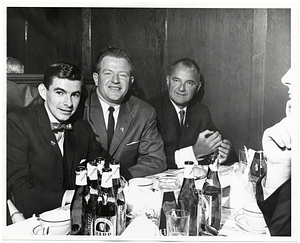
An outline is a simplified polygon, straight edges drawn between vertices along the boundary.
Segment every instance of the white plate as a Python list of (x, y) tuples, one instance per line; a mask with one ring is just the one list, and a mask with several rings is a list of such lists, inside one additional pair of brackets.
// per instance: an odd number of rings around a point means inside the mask
[(235, 217), (235, 221), (238, 226), (244, 230), (248, 232), (259, 234), (265, 234), (266, 232), (267, 227), (266, 226), (264, 227), (257, 227), (249, 226), (246, 221), (243, 214), (239, 214)]

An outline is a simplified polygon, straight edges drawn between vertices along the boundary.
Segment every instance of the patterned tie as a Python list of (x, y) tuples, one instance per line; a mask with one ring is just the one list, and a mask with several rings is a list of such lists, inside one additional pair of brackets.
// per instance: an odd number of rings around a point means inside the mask
[(180, 116), (180, 125), (181, 131), (183, 129), (184, 119), (185, 111), (184, 110), (180, 110), (179, 114)]
[(55, 131), (71, 130), (72, 130), (72, 124), (70, 123), (60, 123), (52, 122), (50, 125), (52, 130)]
[(108, 151), (112, 140), (112, 139), (114, 132), (114, 127), (115, 123), (113, 115), (114, 109), (115, 111), (114, 107), (109, 107), (109, 111), (108, 124), (107, 135), (108, 133)]

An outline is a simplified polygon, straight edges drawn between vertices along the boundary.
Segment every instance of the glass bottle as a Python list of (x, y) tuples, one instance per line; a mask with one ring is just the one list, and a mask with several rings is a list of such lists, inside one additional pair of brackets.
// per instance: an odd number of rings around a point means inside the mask
[(96, 157), (95, 159), (96, 161), (98, 173), (98, 184), (101, 185), (102, 171), (102, 170), (104, 166), (105, 161), (103, 157)]
[(125, 196), (122, 185), (121, 186), (120, 173), (120, 164), (118, 160), (111, 160), (110, 163), (110, 167), (112, 170), (112, 180), (114, 193), (116, 198), (117, 206), (117, 226), (116, 231), (117, 229), (116, 235), (121, 235), (125, 229), (126, 227), (126, 205)]
[(204, 229), (204, 226), (207, 225), (211, 226), (217, 230), (219, 230), (221, 225), (222, 198), (222, 190), (218, 175), (218, 156), (215, 152), (215, 154), (210, 156), (210, 162), (209, 166), (206, 180), (203, 185), (202, 192), (202, 206), (204, 217), (204, 222), (201, 222), (201, 228)]
[(117, 210), (117, 206), (113, 190), (112, 183), (112, 169), (106, 165), (103, 169), (101, 184), (101, 190), (100, 194), (98, 198), (96, 209), (94, 220), (94, 234), (100, 236), (116, 236), (116, 226)]
[(190, 214), (189, 236), (194, 236), (198, 235), (197, 232), (197, 220), (198, 198), (198, 194), (196, 190), (195, 185), (193, 173), (194, 163), (193, 161), (185, 161), (184, 170), (184, 178), (182, 186), (179, 193), (178, 200), (178, 207), (179, 209), (183, 209), (189, 212)]
[(100, 193), (100, 187), (98, 183), (98, 172), (97, 167), (96, 160), (92, 160), (94, 161), (90, 161), (87, 163), (88, 183), (88, 184), (90, 192), (90, 198), (88, 203), (89, 213), (89, 221), (90, 235), (94, 235), (93, 228), (93, 219), (95, 214), (98, 197)]
[(85, 166), (78, 166), (75, 172), (76, 174), (76, 189), (71, 203), (70, 210), (71, 226), (71, 230), (70, 234), (73, 235), (89, 235), (88, 222), (88, 206), (87, 208), (89, 197), (89, 189), (87, 185), (87, 171)]

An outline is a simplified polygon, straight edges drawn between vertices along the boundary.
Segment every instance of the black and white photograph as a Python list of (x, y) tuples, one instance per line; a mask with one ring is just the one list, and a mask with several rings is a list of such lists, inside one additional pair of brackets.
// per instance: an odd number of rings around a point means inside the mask
[(299, 151), (299, 1), (235, 1), (229, 2), (189, 1), (160, 2), (126, 1), (67, 1), (2, 1), (2, 78), (7, 81), (2, 83), (1, 127), (2, 137), (2, 241), (17, 242), (59, 241), (164, 242), (254, 241), (259, 242), (298, 241)]

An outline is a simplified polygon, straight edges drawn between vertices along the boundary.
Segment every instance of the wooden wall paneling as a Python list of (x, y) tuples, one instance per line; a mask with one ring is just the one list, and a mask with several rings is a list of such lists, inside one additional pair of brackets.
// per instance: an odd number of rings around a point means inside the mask
[(85, 75), (91, 75), (92, 71), (91, 49), (91, 9), (89, 8), (82, 8), (82, 73)]
[(169, 9), (168, 22), (168, 60), (175, 60), (183, 56), (188, 56), (196, 60), (199, 64), (204, 81), (205, 87), (205, 94), (202, 102), (208, 106), (211, 112), (213, 120), (224, 136), (232, 141), (233, 145), (237, 149), (243, 145), (251, 143), (251, 137), (248, 132), (250, 124), (249, 115), (250, 104), (251, 70), (253, 10), (249, 9)]
[(250, 92), (251, 92), (250, 117), (250, 133), (253, 138), (252, 140), (253, 142), (252, 148), (257, 150), (262, 149), (261, 141), (263, 130), (264, 99), (265, 74), (266, 70), (265, 69), (266, 41), (267, 35), (267, 9), (254, 9), (253, 37), (252, 71), (252, 75), (251, 80), (252, 86)]
[(20, 61), (24, 64), (25, 68), (25, 73), (27, 70), (26, 56), (25, 47), (25, 28), (26, 20), (22, 14), (21, 15), (22, 9), (23, 8), (15, 7), (7, 7), (7, 25), (6, 32), (7, 52), (7, 56), (12, 57)]
[(288, 88), (281, 83), (281, 78), (291, 66), (291, 9), (268, 9), (268, 27), (267, 38), (266, 63), (266, 81), (265, 85), (264, 102), (265, 112), (264, 110), (263, 128), (264, 130), (281, 120), (285, 115), (285, 104), (288, 99)]
[(163, 10), (153, 9), (126, 8), (114, 9), (102, 9), (94, 8), (92, 12), (92, 59), (95, 60), (97, 55), (103, 48), (111, 45), (123, 49), (133, 60), (135, 67), (134, 75), (135, 77), (135, 91), (138, 96), (144, 99), (147, 99), (159, 93), (162, 88), (162, 60), (164, 32), (163, 30), (164, 24), (164, 14)]
[(22, 13), (28, 22), (28, 68), (27, 66), (28, 73), (44, 73), (44, 71), (51, 63), (59, 61), (66, 61), (72, 63), (81, 67), (82, 65), (81, 51), (82, 25), (81, 8), (22, 8)]

